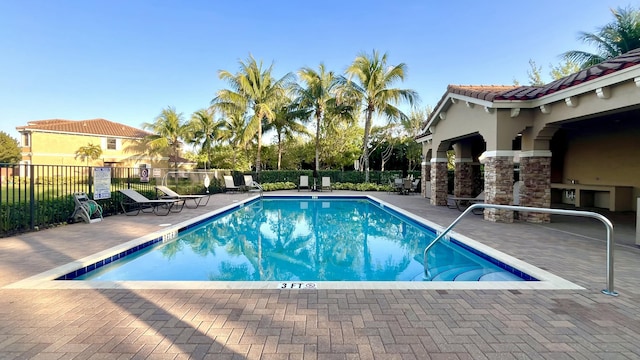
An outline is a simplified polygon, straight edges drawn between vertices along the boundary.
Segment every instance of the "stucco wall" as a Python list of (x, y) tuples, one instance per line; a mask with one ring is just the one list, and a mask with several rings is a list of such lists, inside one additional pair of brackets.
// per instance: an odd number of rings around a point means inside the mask
[(136, 152), (134, 148), (136, 143), (132, 140), (126, 139), (119, 140), (118, 144), (119, 148), (115, 150), (106, 149), (103, 141), (103, 137), (97, 136), (92, 136), (68, 134), (33, 132), (31, 135), (31, 148), (22, 148), (25, 150), (29, 149), (31, 156), (31, 164), (61, 165), (87, 165), (88, 162), (76, 157), (75, 152), (81, 147), (91, 144), (101, 146), (102, 150), (102, 154), (99, 160), (89, 160), (88, 165), (103, 166), (103, 160), (110, 162), (119, 162), (121, 166), (135, 166), (140, 163), (152, 164), (155, 167), (167, 167), (167, 161), (156, 161), (153, 159), (145, 158), (141, 160), (131, 159)]
[[(573, 133), (569, 133), (567, 139), (567, 148), (564, 158), (564, 177), (563, 182), (567, 182), (567, 179), (576, 179), (580, 184), (601, 185), (634, 186), (633, 198), (640, 196), (640, 147), (638, 143), (640, 139), (640, 127), (626, 128), (608, 129), (598, 128), (577, 130)], [(632, 201), (634, 208), (637, 201)]]

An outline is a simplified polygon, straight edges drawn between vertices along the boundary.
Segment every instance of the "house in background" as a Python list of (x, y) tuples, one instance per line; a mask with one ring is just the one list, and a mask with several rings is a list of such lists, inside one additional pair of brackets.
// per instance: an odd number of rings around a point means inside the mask
[[(472, 197), (484, 189), (485, 202), (492, 204), (511, 205), (517, 202), (522, 206), (549, 208), (553, 206), (604, 209), (611, 211), (637, 211), (636, 199), (640, 196), (640, 79), (640, 48), (543, 86), (466, 86), (450, 85), (429, 117), (421, 135), (416, 138), (423, 146), (423, 159), (422, 176), (431, 187), (430, 202), (435, 205), (448, 205), (447, 151), (455, 151), (454, 197)], [(508, 222), (513, 221), (513, 212), (486, 208), (484, 215), (486, 220)], [(549, 222), (549, 214), (526, 213), (520, 218), (530, 222)], [(514, 183), (517, 179), (522, 182), (514, 198)], [(482, 178), (480, 187), (474, 185)]]
[[(103, 119), (78, 120), (80, 121), (57, 119), (31, 121), (25, 126), (20, 126), (16, 128), (20, 135), (22, 154), (21, 164), (46, 165), (81, 165), (123, 167), (139, 167), (143, 165), (155, 168), (168, 168), (168, 157), (152, 157), (145, 154), (145, 149), (141, 148), (141, 140), (150, 133), (133, 127)], [(100, 146), (102, 153), (99, 159), (95, 160), (87, 159), (77, 156), (77, 151), (82, 147), (88, 146), (90, 144)]]

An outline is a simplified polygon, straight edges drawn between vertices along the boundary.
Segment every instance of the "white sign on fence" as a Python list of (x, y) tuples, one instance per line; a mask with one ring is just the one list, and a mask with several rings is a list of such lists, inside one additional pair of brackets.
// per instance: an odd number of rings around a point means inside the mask
[(93, 196), (95, 200), (102, 199), (107, 199), (111, 197), (111, 167), (95, 167), (94, 170), (94, 196)]

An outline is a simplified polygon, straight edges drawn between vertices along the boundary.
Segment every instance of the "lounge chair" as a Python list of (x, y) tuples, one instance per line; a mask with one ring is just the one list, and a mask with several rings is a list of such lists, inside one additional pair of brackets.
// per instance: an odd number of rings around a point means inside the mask
[(249, 191), (247, 192), (255, 191), (259, 191), (260, 189), (260, 184), (253, 180), (253, 179), (252, 175), (245, 175), (243, 176), (244, 182), (244, 191)]
[(92, 223), (101, 221), (103, 218), (102, 214), (103, 210), (101, 206), (96, 202), (88, 197), (86, 193), (82, 192), (76, 192), (73, 194), (75, 205), (75, 209), (71, 217), (73, 221), (82, 220), (87, 223)]
[(463, 211), (469, 206), (473, 204), (480, 203), (485, 203), (485, 192), (483, 191), (475, 197), (454, 197), (450, 199), (453, 201), (453, 206), (449, 206), (450, 208), (454, 207), (461, 211)]
[[(160, 196), (160, 199), (180, 199), (185, 200), (185, 206), (188, 208), (196, 208), (200, 206), (206, 206), (209, 200), (210, 195), (181, 195), (166, 186), (156, 186), (154, 187), (165, 195)], [(191, 200), (195, 206), (189, 206), (186, 200)], [(201, 202), (205, 199), (204, 203)]]
[(307, 188), (305, 189), (311, 190), (311, 189), (309, 185), (309, 177), (306, 175), (301, 175), (300, 178), (298, 186), (298, 191), (299, 191), (303, 188)]
[[(121, 202), (121, 207), (124, 213), (128, 216), (132, 216), (137, 215), (141, 212), (152, 212), (157, 215), (165, 216), (170, 212), (179, 212), (183, 209), (185, 201), (184, 199), (164, 199), (152, 200), (147, 198), (135, 190), (131, 189), (120, 189), (119, 192), (123, 194), (127, 199), (123, 198)], [(159, 207), (167, 211), (158, 212)], [(150, 209), (152, 211), (146, 211)]]
[(321, 191), (326, 190), (332, 191), (332, 189), (330, 177), (322, 177), (321, 183), (321, 187), (320, 189)]
[(231, 175), (224, 175), (223, 178), (224, 178), (225, 186), (225, 192), (240, 192), (241, 188), (239, 186), (235, 185), (233, 178)]

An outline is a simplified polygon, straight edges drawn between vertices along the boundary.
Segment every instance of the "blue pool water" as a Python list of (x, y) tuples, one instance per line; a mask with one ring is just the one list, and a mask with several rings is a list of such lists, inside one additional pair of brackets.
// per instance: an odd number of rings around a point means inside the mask
[(516, 275), (517, 271), (454, 240), (438, 242), (428, 253), (428, 276), (424, 271), (423, 250), (435, 236), (434, 230), (375, 202), (364, 198), (297, 198), (258, 199), (236, 209), (214, 217), (189, 230), (181, 231), (175, 239), (149, 246), (82, 275), (63, 277), (82, 280), (118, 281), (122, 280), (225, 281), (456, 281), (503, 280), (510, 281), (535, 280), (524, 274)]

